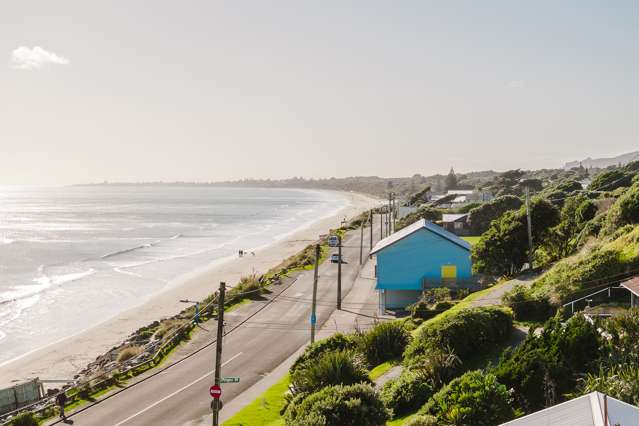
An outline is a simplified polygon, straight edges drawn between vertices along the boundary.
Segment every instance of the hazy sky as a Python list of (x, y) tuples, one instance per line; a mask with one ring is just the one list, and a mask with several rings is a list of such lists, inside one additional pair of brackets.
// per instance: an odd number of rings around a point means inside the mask
[(381, 175), (392, 176), (445, 172), (452, 166), (459, 170), (558, 167), (568, 160), (613, 155), (639, 149), (639, 1), (327, 1), (106, 1), (2, 1), (0, 13), (0, 105), (0, 184), (63, 184), (77, 182), (163, 180), (213, 180), (258, 177)]

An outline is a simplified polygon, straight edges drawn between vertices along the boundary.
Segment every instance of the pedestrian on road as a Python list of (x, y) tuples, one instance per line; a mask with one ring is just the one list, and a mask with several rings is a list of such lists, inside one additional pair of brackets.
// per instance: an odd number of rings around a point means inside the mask
[(60, 410), (60, 418), (64, 420), (66, 420), (65, 413), (64, 414), (65, 405), (67, 401), (67, 399), (66, 395), (64, 391), (61, 391), (56, 397), (56, 404), (59, 406)]

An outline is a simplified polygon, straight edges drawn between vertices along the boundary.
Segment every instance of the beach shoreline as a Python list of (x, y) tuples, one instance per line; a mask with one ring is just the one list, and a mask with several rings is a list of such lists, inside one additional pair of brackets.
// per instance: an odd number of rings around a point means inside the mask
[(0, 364), (0, 388), (8, 386), (24, 380), (36, 377), (43, 379), (71, 379), (99, 356), (126, 340), (134, 331), (153, 322), (177, 314), (186, 307), (178, 301), (182, 299), (201, 300), (215, 292), (220, 281), (226, 282), (228, 286), (233, 286), (244, 276), (264, 273), (284, 260), (300, 251), (320, 235), (340, 226), (343, 218), (350, 219), (365, 210), (380, 203), (370, 196), (354, 193), (341, 193), (348, 201), (347, 205), (341, 209), (293, 231), (271, 244), (254, 249), (255, 255), (235, 258), (218, 259), (208, 266), (191, 271), (164, 290), (143, 303), (99, 324)]

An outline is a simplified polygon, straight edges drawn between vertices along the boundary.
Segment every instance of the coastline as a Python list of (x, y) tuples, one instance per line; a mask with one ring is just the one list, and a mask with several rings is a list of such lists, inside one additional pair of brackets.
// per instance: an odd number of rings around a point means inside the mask
[(260, 274), (279, 264), (284, 259), (297, 253), (309, 244), (309, 240), (315, 240), (319, 235), (339, 226), (343, 217), (351, 218), (371, 207), (378, 204), (377, 200), (369, 196), (356, 193), (341, 193), (348, 201), (348, 205), (335, 212), (331, 212), (312, 223), (298, 228), (283, 236), (272, 244), (254, 249), (255, 256), (246, 256), (242, 258), (224, 258), (215, 260), (208, 266), (190, 272), (161, 292), (153, 296), (147, 301), (95, 326), (0, 364), (0, 388), (12, 385), (21, 380), (37, 377), (44, 379), (71, 379), (98, 356), (124, 341), (132, 332), (156, 320), (176, 314), (185, 308), (179, 300), (184, 298), (201, 300), (216, 290), (219, 282), (224, 281), (230, 286), (234, 286), (242, 277), (254, 273)]

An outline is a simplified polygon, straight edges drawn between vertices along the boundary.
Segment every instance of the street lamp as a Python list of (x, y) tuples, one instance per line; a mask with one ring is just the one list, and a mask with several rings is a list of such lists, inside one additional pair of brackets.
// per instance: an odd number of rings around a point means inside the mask
[(187, 303), (194, 304), (195, 306), (195, 314), (194, 321), (196, 324), (200, 323), (199, 303), (198, 301), (192, 301), (187, 299), (183, 299), (179, 301), (183, 303)]

